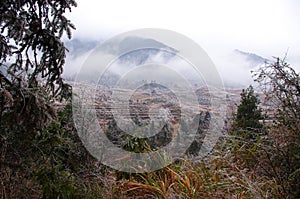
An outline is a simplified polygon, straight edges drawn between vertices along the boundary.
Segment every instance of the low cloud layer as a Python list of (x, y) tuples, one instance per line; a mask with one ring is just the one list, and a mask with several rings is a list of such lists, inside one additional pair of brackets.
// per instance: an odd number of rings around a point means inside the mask
[[(260, 65), (264, 64), (263, 62), (268, 59), (254, 53), (245, 52), (240, 50), (234, 50), (232, 49), (225, 52), (214, 54), (211, 58), (215, 65), (226, 87), (237, 88), (242, 88), (254, 83), (252, 76), (251, 71), (257, 70)], [(108, 75), (120, 76), (121, 76), (127, 71), (137, 65), (154, 63), (168, 65), (180, 74), (184, 74), (188, 78), (196, 83), (200, 77), (194, 75), (195, 73), (189, 69), (191, 66), (185, 61), (175, 55), (171, 55), (165, 52), (157, 50), (140, 51), (142, 50), (126, 55), (125, 55), (111, 64)], [(95, 48), (100, 42), (88, 40), (80, 40), (76, 39), (68, 44), (70, 52), (69, 52), (64, 72), (64, 77), (67, 79), (74, 79), (79, 71)], [(87, 74), (90, 73), (92, 74), (94, 69), (90, 67), (90, 71), (85, 71)], [(106, 77), (107, 81), (111, 77)], [(203, 82), (206, 80), (199, 80)]]

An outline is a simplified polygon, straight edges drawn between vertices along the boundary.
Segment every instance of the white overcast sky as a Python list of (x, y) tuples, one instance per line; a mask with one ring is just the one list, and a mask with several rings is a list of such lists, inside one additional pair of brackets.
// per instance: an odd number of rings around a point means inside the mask
[(300, 1), (296, 0), (208, 0), (204, 1), (194, 0), (147, 0), (109, 0), (105, 1), (95, 0), (77, 0), (78, 7), (73, 9), (69, 17), (75, 25), (77, 29), (73, 34), (73, 38), (106, 39), (120, 33), (131, 30), (141, 28), (160, 28), (172, 30), (185, 35), (197, 42), (208, 54), (213, 60), (226, 52), (238, 49), (248, 52), (252, 52), (270, 59), (273, 56), (283, 57), (288, 48), (289, 60), (294, 64), (296, 68), (300, 68)]

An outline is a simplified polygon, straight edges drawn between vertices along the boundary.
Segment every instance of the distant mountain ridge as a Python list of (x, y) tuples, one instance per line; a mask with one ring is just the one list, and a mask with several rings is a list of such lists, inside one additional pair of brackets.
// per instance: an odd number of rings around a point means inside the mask
[[(135, 36), (129, 36), (122, 39), (124, 40), (118, 41), (114, 41), (106, 44), (102, 44), (98, 50), (101, 50), (108, 53), (113, 54), (119, 54), (120, 52), (135, 51), (142, 49), (151, 51), (150, 55), (154, 52), (158, 52), (162, 49), (166, 50), (172, 54), (175, 54), (179, 51), (166, 45), (154, 39)], [(84, 40), (76, 38), (66, 42), (65, 43), (70, 53), (70, 56), (75, 57), (94, 49), (100, 44), (102, 43), (102, 41), (92, 40)]]
[[(107, 43), (102, 43), (104, 40), (93, 40), (76, 38), (65, 42), (66, 46), (69, 50), (67, 57), (67, 61), (64, 75), (69, 79), (73, 79), (79, 71), (85, 60), (88, 59), (89, 54), (95, 49), (105, 52), (112, 55), (116, 55), (115, 66), (112, 70), (107, 70), (103, 75), (100, 81), (103, 85), (113, 85), (120, 79), (122, 74), (136, 66), (148, 64), (162, 64), (183, 65), (179, 62), (174, 62), (174, 60), (181, 60), (176, 58), (178, 50), (171, 47), (161, 42), (154, 39), (135, 36), (128, 36), (121, 40), (117, 40)], [(230, 63), (235, 64), (237, 68), (232, 71), (236, 74), (237, 78), (233, 78), (232, 73), (228, 75), (225, 70), (226, 77), (225, 75), (223, 79), (225, 87), (244, 87), (244, 83), (238, 81), (242, 73), (245, 77), (247, 72), (260, 66), (269, 60), (257, 54), (243, 51), (235, 48), (230, 55)], [(194, 81), (194, 76), (188, 73), (188, 69), (183, 68), (179, 71), (183, 73), (191, 80)], [(94, 67), (87, 71), (83, 71), (89, 75), (94, 75), (95, 73)]]
[[(119, 61), (123, 63), (127, 63), (131, 62), (134, 64), (142, 64), (146, 62), (150, 58), (160, 53), (162, 48), (168, 52), (163, 54), (165, 59), (168, 59), (175, 55), (179, 51), (166, 45), (154, 39), (134, 36), (130, 36), (125, 38), (121, 41), (112, 42), (112, 43), (101, 46), (101, 50), (111, 54), (117, 54), (121, 52), (126, 52), (133, 49), (137, 49), (126, 54), (121, 56)], [(84, 54), (96, 48), (103, 41), (91, 40), (85, 40), (76, 38), (69, 41), (65, 42), (67, 49), (68, 47), (69, 52), (68, 57), (75, 58)], [(234, 54), (239, 56), (245, 59), (252, 66), (256, 66), (264, 63), (270, 60), (254, 53), (246, 52), (238, 49), (234, 49)], [(140, 46), (151, 46), (151, 48), (141, 50)]]
[[(123, 72), (127, 70), (127, 71), (136, 66), (140, 65), (156, 63), (165, 64), (177, 54), (178, 50), (172, 48), (161, 42), (151, 38), (147, 38), (135, 36), (129, 36), (119, 40), (114, 40), (107, 42), (103, 42), (101, 45), (101, 41), (91, 40), (74, 39), (66, 42), (66, 46), (69, 50), (68, 57), (67, 68), (67, 72), (66, 76), (72, 77), (76, 76), (76, 72), (78, 72), (84, 61), (84, 60), (88, 59), (89, 54), (94, 50), (101, 52), (104, 52), (108, 54), (115, 55), (116, 60), (113, 61), (114, 69), (110, 70), (106, 70), (101, 79), (100, 82), (105, 85), (111, 85), (115, 83), (120, 77)], [(90, 67), (90, 71), (82, 71), (88, 75), (95, 75), (95, 69)]]
[(235, 53), (238, 55), (240, 55), (246, 59), (246, 61), (251, 62), (249, 63), (253, 66), (256, 66), (264, 63), (268, 61), (269, 61), (269, 60), (263, 57), (256, 54), (242, 51), (238, 49), (235, 49), (234, 52)]
[(69, 41), (65, 42), (65, 44), (69, 52), (68, 56), (72, 56), (70, 57), (75, 58), (84, 54), (95, 48), (98, 45), (99, 41), (93, 40), (83, 40), (75, 38)]

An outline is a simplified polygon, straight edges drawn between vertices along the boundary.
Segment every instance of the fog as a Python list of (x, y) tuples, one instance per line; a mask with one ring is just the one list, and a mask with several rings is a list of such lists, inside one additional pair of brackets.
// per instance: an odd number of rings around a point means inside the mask
[[(287, 60), (296, 70), (300, 71), (300, 11), (300, 1), (294, 0), (280, 1), (282, 0), (249, 0), (241, 1), (235, 0), (219, 1), (215, 0), (209, 1), (161, 1), (155, 0), (148, 2), (143, 2), (138, 0), (126, 1), (118, 1), (114, 0), (105, 2), (93, 0), (77, 0), (78, 7), (73, 9), (68, 15), (71, 21), (75, 24), (77, 29), (73, 33), (73, 37), (83, 40), (92, 40), (103, 41), (121, 33), (135, 29), (146, 28), (160, 28), (175, 31), (192, 39), (204, 49), (215, 64), (225, 82), (233, 82), (244, 85), (252, 82), (251, 78), (250, 69), (241, 57), (237, 57), (232, 53), (235, 48), (246, 52), (250, 52), (271, 60), (273, 56), (283, 58), (287, 52)], [(65, 74), (70, 74), (76, 72), (87, 56), (83, 54), (72, 58), (68, 58)]]
[[(144, 62), (139, 65), (152, 64), (158, 64), (167, 66), (179, 74), (183, 75), (184, 77), (199, 85), (206, 81), (203, 77), (196, 75), (192, 65), (182, 58), (175, 54), (171, 55), (167, 52), (158, 50), (154, 51), (144, 50), (140, 50), (136, 52), (132, 52), (127, 55), (124, 55), (108, 65), (106, 73), (110, 75), (113, 74), (118, 76), (122, 76), (132, 70), (137, 66), (140, 61)], [(227, 87), (240, 88), (246, 87), (250, 84), (254, 84), (251, 71), (256, 70), (263, 64), (263, 62), (259, 63), (254, 62), (248, 57), (236, 52), (236, 51), (232, 49), (227, 51), (223, 50), (218, 53), (214, 53), (213, 56), (208, 55), (211, 59), (224, 83)], [(74, 79), (78, 73), (86, 63), (87, 59), (90, 59), (91, 54), (96, 48), (90, 50), (82, 51), (79, 53), (74, 53), (74, 49), (71, 48), (68, 55), (64, 72), (64, 77), (67, 79)], [(97, 69), (97, 67), (101, 67), (96, 62), (93, 66), (87, 67), (85, 65), (85, 73), (93, 75)], [(141, 55), (147, 53), (150, 55), (145, 60), (141, 60)], [(272, 60), (272, 57), (262, 57), (266, 59)], [(101, 42), (93, 41), (98, 44), (101, 45)], [(82, 44), (86, 43), (83, 39)], [(156, 71), (157, 74), (162, 71)], [(136, 79), (142, 79), (141, 76)], [(92, 41), (85, 41), (88, 43)]]

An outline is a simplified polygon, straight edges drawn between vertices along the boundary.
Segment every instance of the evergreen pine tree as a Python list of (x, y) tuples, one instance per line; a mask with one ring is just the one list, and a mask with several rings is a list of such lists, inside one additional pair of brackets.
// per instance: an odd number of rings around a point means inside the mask
[(256, 134), (261, 132), (263, 126), (260, 122), (261, 119), (263, 119), (262, 110), (257, 106), (261, 103), (254, 91), (253, 87), (250, 85), (247, 89), (243, 89), (241, 95), (241, 101), (237, 108), (237, 113), (234, 122), (233, 126), (235, 130), (246, 133), (246, 137), (248, 138), (252, 138), (252, 139), (256, 137)]

